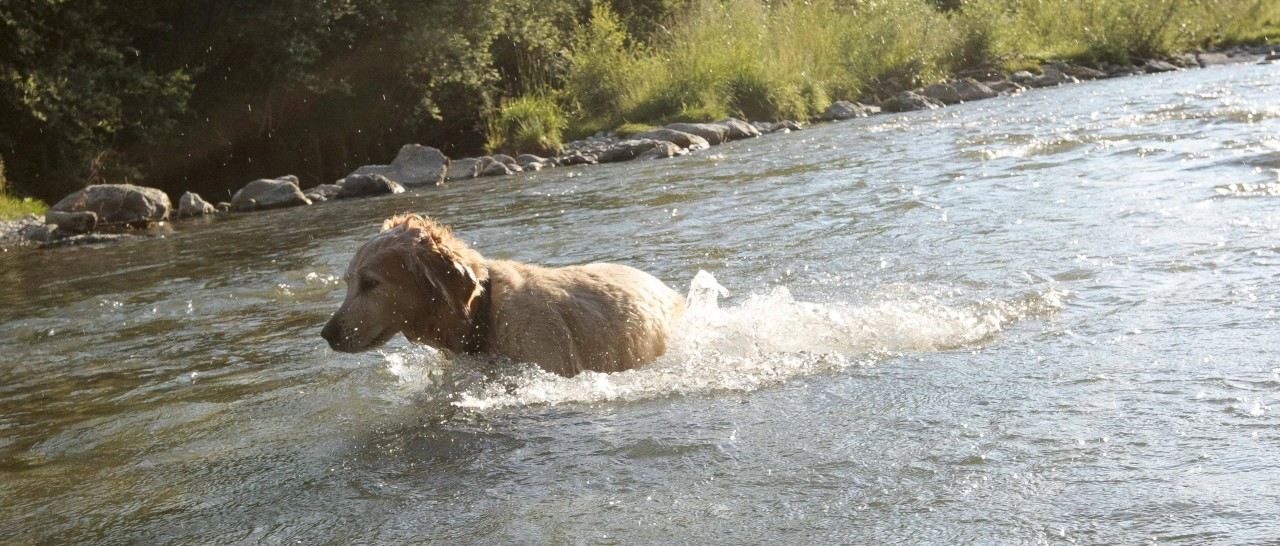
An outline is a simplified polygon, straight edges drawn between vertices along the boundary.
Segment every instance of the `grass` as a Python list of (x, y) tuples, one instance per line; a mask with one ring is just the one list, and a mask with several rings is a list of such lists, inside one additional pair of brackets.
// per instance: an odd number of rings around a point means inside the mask
[(532, 90), (502, 106), (489, 122), (489, 151), (557, 149), (563, 136), (581, 138), (602, 130), (633, 129), (677, 121), (709, 121), (735, 116), (751, 120), (809, 119), (837, 100), (881, 100), (899, 91), (953, 78), (966, 68), (998, 68), (1039, 73), (1043, 62), (1063, 60), (1085, 65), (1126, 64), (1214, 46), (1280, 41), (1280, 0), (960, 0), (957, 9), (943, 10), (930, 0), (690, 0), (651, 36), (629, 36), (620, 17), (599, 0), (568, 54), (571, 68), (540, 90)]
[(47, 205), (41, 201), (30, 198), (18, 198), (9, 195), (7, 181), (4, 174), (4, 167), (3, 158), (0, 156), (0, 220), (13, 220), (20, 219), (30, 214), (43, 215), (47, 210)]
[(23, 218), (30, 214), (43, 215), (48, 209), (47, 205), (41, 201), (31, 198), (17, 198), (6, 195), (0, 195), (0, 220), (14, 220)]
[(1037, 0), (963, 0), (955, 10), (946, 11), (927, 0), (881, 0), (870, 2), (831, 0), (689, 0), (688, 7), (660, 27), (660, 33), (640, 40), (628, 35), (618, 17), (599, 1), (571, 53), (572, 67), (564, 82), (562, 100), (570, 114), (566, 134), (581, 135), (630, 123), (642, 125), (681, 121), (709, 121), (733, 115), (753, 120), (807, 119), (837, 100), (881, 99), (892, 93), (956, 76), (964, 68), (987, 66), (1038, 71), (1040, 63), (1063, 60), (1095, 66), (1104, 62), (1125, 63), (1219, 45), (1263, 43), (1280, 39), (1280, 3), (1273, 0)]

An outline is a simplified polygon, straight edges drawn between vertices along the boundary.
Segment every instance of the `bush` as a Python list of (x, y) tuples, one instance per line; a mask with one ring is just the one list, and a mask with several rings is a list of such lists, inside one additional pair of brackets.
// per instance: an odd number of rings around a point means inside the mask
[(559, 153), (563, 146), (562, 133), (567, 126), (567, 118), (562, 108), (551, 97), (543, 95), (525, 95), (505, 102), (489, 120), (487, 148), (490, 153), (532, 153), (552, 155)]

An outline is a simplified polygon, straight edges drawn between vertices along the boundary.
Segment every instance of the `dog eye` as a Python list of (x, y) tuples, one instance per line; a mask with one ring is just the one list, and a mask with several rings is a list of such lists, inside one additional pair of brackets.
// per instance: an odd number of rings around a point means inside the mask
[(363, 277), (360, 281), (359, 285), (359, 289), (363, 292), (364, 291), (370, 291), (376, 288), (380, 283), (378, 279), (370, 277)]

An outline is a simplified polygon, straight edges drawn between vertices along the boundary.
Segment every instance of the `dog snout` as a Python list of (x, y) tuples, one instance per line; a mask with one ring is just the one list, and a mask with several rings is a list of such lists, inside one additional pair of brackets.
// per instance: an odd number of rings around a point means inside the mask
[(343, 350), (344, 333), (344, 329), (337, 315), (334, 315), (326, 324), (321, 332), (321, 336), (327, 341), (331, 348), (338, 350)]

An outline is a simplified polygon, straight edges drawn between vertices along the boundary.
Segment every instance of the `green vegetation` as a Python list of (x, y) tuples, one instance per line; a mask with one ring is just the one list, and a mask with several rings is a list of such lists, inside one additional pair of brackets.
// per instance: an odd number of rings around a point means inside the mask
[(11, 220), (24, 217), (29, 214), (43, 215), (47, 207), (43, 202), (30, 198), (16, 198), (9, 195), (6, 178), (5, 178), (3, 157), (0, 157), (0, 220)]
[(488, 150), (554, 152), (565, 138), (577, 138), (599, 130), (739, 116), (754, 120), (802, 119), (819, 112), (835, 99), (879, 98), (976, 68), (1033, 69), (1048, 60), (1121, 64), (1222, 44), (1264, 43), (1280, 39), (1280, 3), (1273, 0), (570, 0), (376, 0), (332, 2), (288, 0), (231, 6), (211, 0), (32, 0), (0, 4), (0, 153), (7, 159), (11, 194), (53, 200), (93, 182), (135, 182), (177, 192), (194, 189), (217, 201), (253, 178), (296, 173), (306, 185), (335, 180), (361, 164), (385, 163), (407, 141), (432, 145), (457, 158)]

